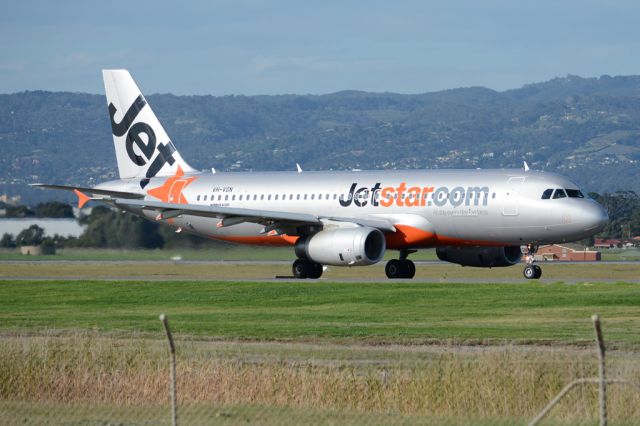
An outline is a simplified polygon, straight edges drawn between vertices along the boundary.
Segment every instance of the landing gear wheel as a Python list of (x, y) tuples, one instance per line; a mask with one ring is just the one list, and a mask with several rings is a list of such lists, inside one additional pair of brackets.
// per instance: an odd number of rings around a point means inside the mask
[(389, 279), (394, 279), (401, 278), (402, 272), (401, 264), (400, 260), (394, 259), (388, 261), (385, 267), (385, 271), (386, 275)]
[(535, 279), (536, 277), (536, 272), (534, 267), (530, 265), (529, 265), (525, 267), (523, 271), (523, 276), (527, 279)]
[(320, 263), (311, 262), (312, 267), (311, 269), (311, 273), (308, 278), (311, 278), (316, 279), (320, 278), (323, 272), (323, 267)]
[(299, 279), (303, 279), (307, 278), (307, 274), (309, 271), (309, 269), (307, 265), (308, 261), (305, 259), (296, 259), (293, 264), (292, 267), (292, 272), (294, 277)]
[(403, 264), (403, 269), (404, 271), (403, 278), (410, 279), (412, 279), (415, 275), (416, 270), (414, 262), (408, 259), (403, 260), (405, 261), (401, 261)]
[(294, 262), (292, 266), (292, 272), (294, 277), (300, 279), (312, 278), (315, 279), (319, 278), (322, 274), (323, 270), (322, 265), (311, 261), (307, 259), (298, 258)]
[(415, 275), (415, 264), (411, 261), (407, 259), (393, 259), (388, 261), (385, 268), (385, 272), (388, 278), (393, 279), (412, 279)]
[(542, 274), (542, 270), (540, 266), (536, 265), (533, 265), (533, 267), (535, 271), (534, 279), (538, 279), (540, 278)]

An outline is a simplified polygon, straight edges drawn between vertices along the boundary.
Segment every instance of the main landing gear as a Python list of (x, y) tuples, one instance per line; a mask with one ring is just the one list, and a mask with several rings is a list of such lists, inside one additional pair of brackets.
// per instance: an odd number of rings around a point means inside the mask
[(315, 279), (320, 278), (323, 272), (323, 268), (321, 264), (312, 261), (307, 259), (299, 258), (292, 264), (292, 272), (294, 277), (300, 279), (304, 279), (308, 278)]
[(526, 265), (523, 271), (523, 276), (527, 279), (538, 279), (542, 276), (542, 271), (540, 266), (534, 264), (535, 260), (534, 256), (537, 251), (538, 247), (532, 244), (528, 244), (523, 250), (525, 258)]
[(393, 259), (387, 262), (385, 269), (386, 276), (390, 279), (410, 279), (414, 277), (416, 270), (415, 265), (412, 261), (407, 258), (407, 256), (416, 250), (408, 250), (404, 249), (400, 251), (400, 259)]

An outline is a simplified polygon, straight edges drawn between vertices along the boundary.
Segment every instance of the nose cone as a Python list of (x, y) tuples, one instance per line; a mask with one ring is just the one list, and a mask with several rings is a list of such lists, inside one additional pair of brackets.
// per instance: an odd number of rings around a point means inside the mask
[(591, 202), (582, 208), (582, 225), (584, 226), (584, 230), (589, 232), (593, 235), (603, 230), (610, 220), (605, 209), (599, 204), (595, 202)]

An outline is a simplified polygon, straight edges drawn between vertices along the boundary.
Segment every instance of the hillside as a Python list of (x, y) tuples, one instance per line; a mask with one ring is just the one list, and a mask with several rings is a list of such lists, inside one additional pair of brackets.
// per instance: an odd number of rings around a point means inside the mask
[[(414, 95), (347, 91), (323, 95), (240, 96), (196, 96), (152, 95), (147, 98), (185, 158), (196, 168), (226, 170), (293, 170), (297, 161), (307, 170), (345, 169), (466, 168), (521, 167), (524, 159), (534, 168), (554, 171), (570, 176), (589, 191), (610, 192), (620, 189), (640, 190), (640, 76), (587, 78), (568, 76), (503, 92), (477, 87)], [(60, 198), (60, 194), (26, 188), (27, 183), (44, 182), (87, 185), (115, 177), (116, 168), (105, 98), (101, 95), (36, 91), (0, 95), (0, 141), (3, 151), (0, 161), (0, 193), (21, 194), (27, 203)]]

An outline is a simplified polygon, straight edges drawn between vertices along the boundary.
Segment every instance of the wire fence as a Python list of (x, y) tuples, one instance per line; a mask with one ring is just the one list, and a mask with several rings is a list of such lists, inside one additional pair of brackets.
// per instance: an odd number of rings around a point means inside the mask
[(106, 335), (96, 332), (62, 334), (52, 331), (45, 335), (5, 335), (0, 340), (0, 425), (29, 424), (99, 425), (290, 424), (533, 424), (640, 424), (640, 359), (634, 351), (608, 350), (605, 363), (605, 345), (601, 332), (596, 348), (521, 346), (423, 346), (274, 342), (260, 342), (199, 340), (179, 335), (175, 342), (166, 316), (161, 318), (168, 339), (161, 339), (156, 335)]

